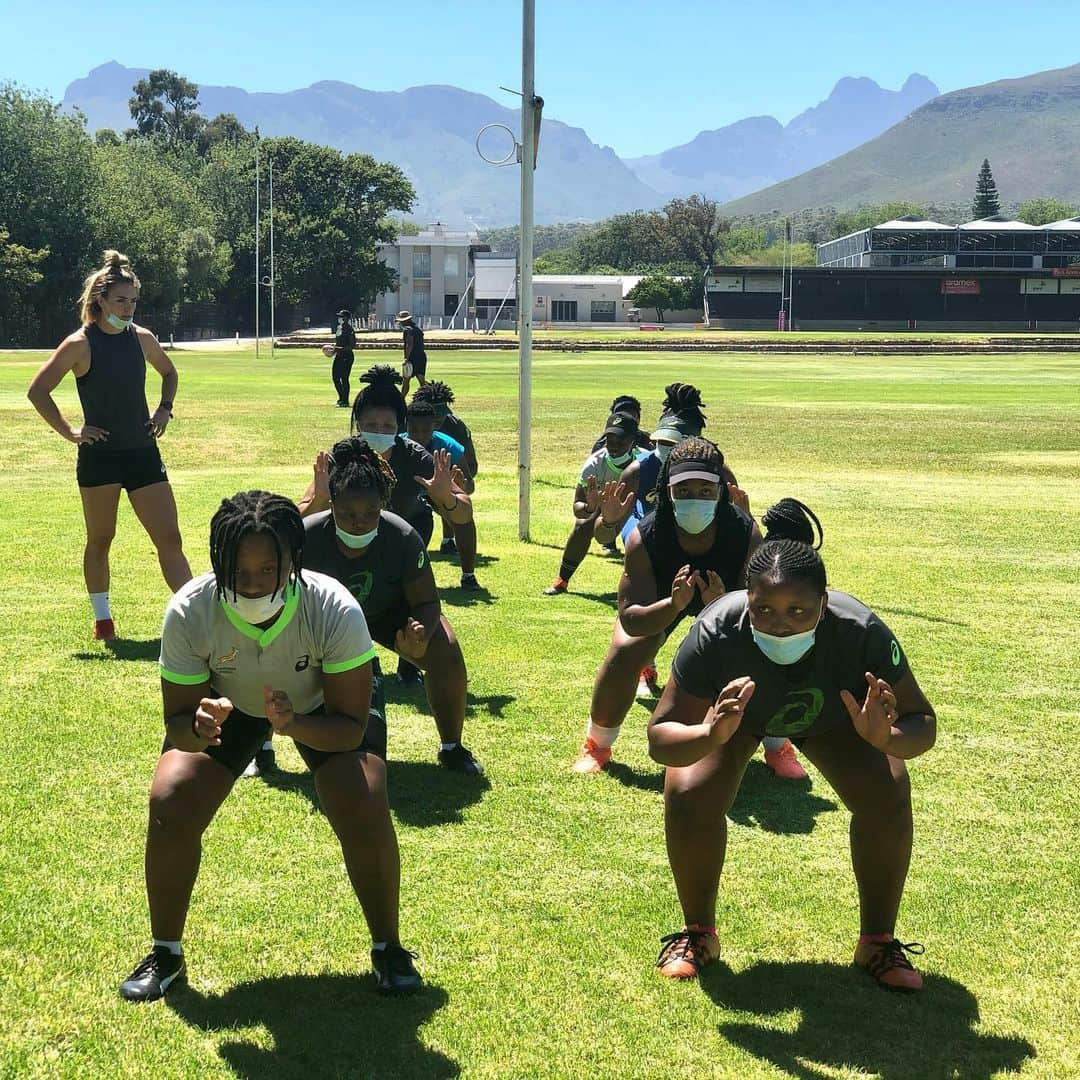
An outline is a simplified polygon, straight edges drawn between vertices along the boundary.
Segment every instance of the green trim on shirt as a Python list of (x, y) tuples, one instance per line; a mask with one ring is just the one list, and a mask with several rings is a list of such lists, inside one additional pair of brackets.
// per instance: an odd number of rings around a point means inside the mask
[(159, 665), (159, 669), (161, 678), (169, 682), (180, 685), (197, 685), (209, 681), (210, 677), (209, 670), (202, 674), (194, 675), (182, 674), (170, 671), (163, 666)]
[(286, 601), (280, 615), (268, 629), (262, 630), (240, 618), (227, 603), (223, 594), (218, 598), (227, 618), (236, 630), (255, 641), (262, 648), (266, 648), (285, 630), (292, 620), (299, 606), (300, 596), (300, 588), (295, 583), (287, 587)]
[(346, 661), (335, 663), (324, 663), (323, 670), (325, 674), (336, 674), (352, 670), (374, 659), (376, 655), (376, 651), (373, 645), (369, 650), (358, 657)]

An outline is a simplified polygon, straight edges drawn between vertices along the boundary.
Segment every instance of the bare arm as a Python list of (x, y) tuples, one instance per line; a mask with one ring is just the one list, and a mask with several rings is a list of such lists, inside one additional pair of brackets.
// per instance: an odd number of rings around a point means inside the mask
[(714, 704), (683, 691), (673, 676), (668, 682), (650, 721), (648, 732), (650, 756), (661, 764), (679, 767), (692, 765), (728, 741), (739, 727), (745, 708), (755, 690), (755, 684), (746, 676), (726, 684)]
[(177, 369), (152, 332), (142, 327), (136, 327), (145, 359), (161, 375), (162, 384), (160, 401), (170, 403), (169, 408), (163, 408), (159, 405), (152, 413), (149, 426), (157, 438), (163, 435), (172, 415), (171, 406), (175, 401), (178, 384), (178, 374)]
[(210, 745), (220, 745), (221, 709), (206, 708), (208, 703), (226, 700), (211, 698), (211, 687), (208, 679), (195, 685), (181, 685), (162, 678), (161, 685), (165, 725), (168, 739), (175, 748), (188, 752), (198, 752)]
[(409, 611), (409, 617), (423, 626), (423, 639), (425, 643), (430, 640), (439, 625), (441, 614), (441, 606), (430, 563), (425, 557), (424, 571), (413, 580), (404, 584), (404, 592)]
[(594, 536), (601, 545), (610, 544), (620, 534), (623, 527), (633, 512), (640, 482), (640, 464), (635, 460), (623, 472), (619, 480), (625, 494), (630, 494), (631, 498), (629, 504), (618, 517), (610, 521), (604, 521), (604, 505), (601, 503), (601, 513), (597, 518), (594, 528)]
[(876, 748), (892, 757), (907, 759), (917, 757), (932, 748), (936, 740), (936, 714), (909, 670), (894, 686), (867, 671), (867, 694), (861, 706), (849, 691), (841, 691), (841, 697), (859, 735)]
[(361, 745), (366, 730), (373, 682), (372, 663), (368, 661), (357, 668), (333, 674), (322, 673), (325, 714), (296, 714), (285, 692), (264, 688), (267, 717), (276, 733), (286, 735), (313, 749), (330, 752), (339, 752), (357, 749)]
[(91, 443), (107, 441), (109, 433), (104, 429), (90, 425), (74, 428), (65, 420), (52, 397), (52, 393), (69, 372), (74, 371), (78, 377), (89, 370), (90, 356), (89, 344), (82, 331), (78, 331), (63, 341), (37, 373), (28, 388), (27, 397), (44, 420), (59, 434), (67, 440), (76, 443)]
[(671, 594), (659, 597), (653, 568), (640, 537), (640, 533), (635, 530), (627, 541), (623, 572), (618, 591), (619, 619), (626, 633), (634, 637), (645, 637), (661, 633), (674, 623), (693, 598), (695, 581), (688, 566), (681, 569), (672, 587)]

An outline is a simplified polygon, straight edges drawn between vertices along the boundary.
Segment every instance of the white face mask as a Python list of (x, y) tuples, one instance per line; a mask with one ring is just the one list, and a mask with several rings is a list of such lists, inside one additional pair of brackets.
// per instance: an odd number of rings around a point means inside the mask
[(674, 444), (662, 443), (656, 443), (655, 452), (661, 463), (666, 462), (674, 447)]
[(386, 434), (370, 432), (365, 430), (361, 430), (360, 435), (376, 453), (382, 454), (388, 450), (393, 446), (397, 436), (393, 434)]
[(284, 588), (276, 592), (266, 596), (254, 598), (245, 597), (235, 593), (230, 596), (228, 592), (225, 593), (225, 601), (229, 608), (242, 620), (252, 625), (259, 625), (275, 617), (285, 605)]
[(370, 545), (376, 537), (378, 532), (378, 524), (369, 532), (362, 534), (352, 534), (338, 527), (335, 516), (335, 531), (338, 538), (346, 547), (355, 550), (361, 550)]
[(117, 330), (125, 330), (133, 323), (133, 318), (123, 319), (109, 312), (106, 316), (105, 321), (112, 327)]
[(633, 457), (633, 452), (632, 450), (620, 455), (614, 456), (608, 453), (608, 459), (612, 466), (618, 469), (622, 469), (629, 464)]

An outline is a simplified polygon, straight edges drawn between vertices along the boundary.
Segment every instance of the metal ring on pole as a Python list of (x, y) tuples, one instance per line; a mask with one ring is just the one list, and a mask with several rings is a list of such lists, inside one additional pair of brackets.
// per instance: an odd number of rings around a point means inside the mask
[[(513, 130), (503, 123), (488, 123), (481, 128), (476, 137), (475, 144), (478, 154), (486, 163), (496, 166), (504, 166), (519, 163), (522, 147), (518, 142)], [(512, 143), (512, 149), (503, 159), (495, 159), (485, 156), (480, 147), (480, 139), (486, 131), (493, 128), (499, 128), (506, 131), (510, 135)]]

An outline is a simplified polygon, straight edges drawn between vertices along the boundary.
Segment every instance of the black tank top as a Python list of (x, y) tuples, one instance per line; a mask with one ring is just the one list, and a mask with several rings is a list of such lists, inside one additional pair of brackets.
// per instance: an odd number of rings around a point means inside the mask
[[(744, 511), (727, 502), (719, 505), (716, 516), (716, 536), (712, 548), (705, 553), (693, 555), (686, 553), (679, 544), (675, 527), (657, 528), (657, 511), (648, 514), (638, 525), (643, 546), (652, 566), (656, 582), (658, 598), (669, 594), (676, 574), (682, 566), (689, 565), (704, 576), (708, 569), (719, 574), (727, 592), (745, 587), (742, 574), (750, 544), (753, 522)], [(695, 589), (694, 597), (684, 614), (697, 615), (703, 608), (700, 593)]]
[(147, 426), (149, 415), (145, 394), (146, 362), (135, 330), (132, 326), (117, 334), (106, 334), (92, 323), (84, 329), (90, 348), (91, 364), (87, 374), (75, 379), (86, 425), (99, 426), (110, 433), (107, 441), (81, 446), (84, 452), (98, 452), (136, 449), (154, 445), (154, 439)]

